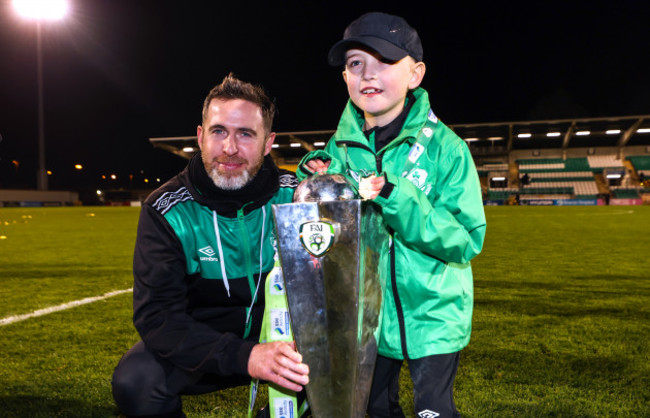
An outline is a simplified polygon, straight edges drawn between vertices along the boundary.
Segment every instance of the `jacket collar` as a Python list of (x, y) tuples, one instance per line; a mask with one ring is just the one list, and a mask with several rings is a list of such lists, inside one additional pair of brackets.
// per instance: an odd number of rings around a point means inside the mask
[(377, 126), (367, 130), (363, 131), (364, 134), (369, 141), (374, 132), (374, 148), (377, 152), (390, 143), (394, 139), (398, 137), (401, 132), (407, 117), (415, 101), (415, 99), (411, 92), (407, 96), (406, 103), (401, 112), (395, 119), (386, 125), (382, 126)]
[[(426, 120), (426, 116), (430, 108), (428, 93), (422, 88), (417, 88), (412, 92), (412, 96), (415, 100), (410, 111), (407, 116), (401, 131), (396, 139), (402, 141), (406, 141), (412, 144), (416, 141), (416, 137)], [(368, 141), (363, 133), (364, 118), (363, 113), (350, 99), (343, 112), (336, 131), (333, 137), (334, 141), (356, 141), (367, 145)]]
[(216, 187), (206, 171), (199, 152), (192, 157), (187, 166), (181, 174), (183, 181), (197, 202), (215, 211), (220, 215), (230, 217), (236, 217), (238, 211), (243, 208), (245, 214), (266, 204), (275, 194), (279, 188), (279, 170), (269, 155), (265, 156), (262, 166), (259, 171), (251, 181), (241, 189), (235, 190), (226, 190)]

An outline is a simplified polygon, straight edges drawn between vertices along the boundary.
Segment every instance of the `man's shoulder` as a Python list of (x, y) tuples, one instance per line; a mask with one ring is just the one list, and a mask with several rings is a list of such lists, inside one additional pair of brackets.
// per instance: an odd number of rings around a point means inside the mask
[(279, 169), (279, 186), (281, 189), (284, 188), (294, 189), (299, 185), (299, 181), (295, 173), (291, 171), (284, 169)]
[(183, 202), (195, 200), (193, 196), (186, 186), (181, 182), (179, 176), (175, 176), (150, 194), (146, 199), (145, 204), (149, 205), (163, 216), (176, 205)]

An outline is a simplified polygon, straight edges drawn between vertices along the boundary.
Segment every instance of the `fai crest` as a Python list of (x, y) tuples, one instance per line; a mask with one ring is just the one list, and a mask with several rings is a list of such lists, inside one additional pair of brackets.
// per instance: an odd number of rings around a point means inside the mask
[(303, 246), (308, 252), (314, 256), (319, 257), (325, 254), (330, 249), (334, 242), (335, 234), (335, 229), (333, 225), (327, 222), (314, 221), (305, 223), (300, 226), (300, 239)]

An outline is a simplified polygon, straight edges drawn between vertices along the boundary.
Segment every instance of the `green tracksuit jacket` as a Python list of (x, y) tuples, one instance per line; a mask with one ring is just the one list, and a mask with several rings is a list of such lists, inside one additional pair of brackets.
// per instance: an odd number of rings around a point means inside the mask
[[(392, 243), (386, 263), (381, 268), (387, 273), (379, 354), (394, 359), (416, 358), (459, 351), (469, 343), (473, 305), (473, 277), (470, 262), (482, 249), (486, 228), (479, 178), (467, 145), (431, 112), (427, 92), (420, 87), (412, 93), (415, 100), (399, 135), (381, 150), (375, 153), (373, 136), (368, 140), (362, 131), (364, 121), (362, 112), (349, 100), (336, 131), (324, 150), (312, 152), (303, 159), (298, 175), (300, 179), (308, 175), (303, 163), (315, 157), (331, 161), (328, 173), (344, 173), (356, 180), (373, 172), (385, 174), (387, 183), (375, 201), (379, 205), (392, 236)], [(433, 135), (424, 148), (415, 142), (424, 126), (433, 127)]]

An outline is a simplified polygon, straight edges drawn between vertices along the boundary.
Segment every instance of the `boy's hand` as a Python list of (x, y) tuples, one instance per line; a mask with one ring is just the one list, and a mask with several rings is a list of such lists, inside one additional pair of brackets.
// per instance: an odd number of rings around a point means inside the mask
[(371, 200), (377, 197), (385, 184), (385, 177), (382, 175), (379, 176), (373, 175), (361, 179), (359, 183), (359, 193), (363, 199), (367, 199)]
[(309, 367), (302, 363), (302, 356), (296, 351), (294, 342), (269, 342), (255, 345), (250, 355), (248, 363), (248, 373), (253, 378), (275, 383), (283, 387), (297, 392), (301, 391), (303, 386), (309, 383)]
[(324, 174), (326, 173), (329, 167), (330, 163), (330, 161), (326, 161), (318, 159), (312, 159), (306, 163), (306, 167), (313, 173)]

